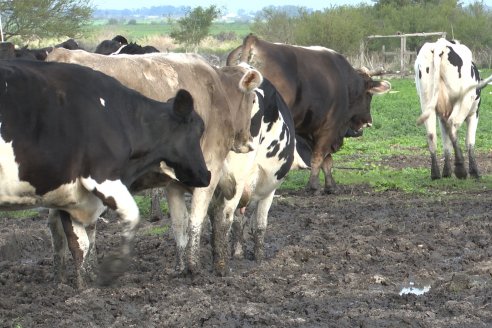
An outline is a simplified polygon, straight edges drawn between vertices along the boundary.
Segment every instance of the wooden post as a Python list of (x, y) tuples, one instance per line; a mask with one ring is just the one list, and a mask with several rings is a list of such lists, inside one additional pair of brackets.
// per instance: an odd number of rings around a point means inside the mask
[[(425, 32), (421, 33), (415, 33), (403, 34), (399, 33), (394, 35), (372, 35), (367, 37), (367, 40), (378, 38), (400, 38), (400, 73), (403, 77), (406, 72), (405, 65), (407, 55), (410, 55), (406, 48), (406, 41), (407, 37), (421, 37), (436, 36), (440, 36), (446, 39), (446, 32)], [(383, 47), (383, 55), (386, 53)], [(397, 54), (392, 52), (392, 54), (398, 55)], [(360, 43), (363, 44), (364, 40)], [(362, 53), (361, 56), (362, 59)]]
[(405, 74), (405, 63), (406, 45), (406, 36), (402, 35), (400, 35), (401, 44), (400, 55), (400, 75), (403, 77)]
[(363, 38), (360, 43), (359, 51), (360, 53), (360, 59), (359, 57), (360, 62), (359, 67), (363, 67), (365, 66), (364, 61), (365, 44), (363, 43), (365, 42)]

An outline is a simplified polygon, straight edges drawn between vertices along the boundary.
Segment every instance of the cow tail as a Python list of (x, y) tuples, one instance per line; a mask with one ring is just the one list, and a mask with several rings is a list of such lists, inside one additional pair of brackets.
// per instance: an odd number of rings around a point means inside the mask
[(294, 154), (294, 158), (293, 162), (291, 166), (291, 170), (302, 169), (310, 169), (312, 151), (312, 147), (308, 144), (307, 140), (306, 140), (298, 135), (296, 135), (296, 138)]
[(478, 83), (477, 88), (477, 89), (481, 89), (480, 90), (484, 88), (488, 85), (489, 85), (490, 82), (492, 82), (492, 75)]
[(436, 108), (438, 100), (439, 95), (440, 75), (441, 62), (443, 53), (443, 49), (439, 44), (439, 42), (436, 42), (436, 46), (433, 53), (433, 65), (432, 88), (432, 97), (430, 101), (427, 105), (427, 107), (417, 120), (417, 124), (420, 125), (424, 123)]

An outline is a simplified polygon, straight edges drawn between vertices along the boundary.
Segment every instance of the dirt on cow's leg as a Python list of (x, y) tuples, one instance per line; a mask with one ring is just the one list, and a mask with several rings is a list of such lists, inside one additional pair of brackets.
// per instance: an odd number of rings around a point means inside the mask
[(53, 271), (54, 283), (57, 284), (61, 283), (66, 284), (67, 280), (66, 273), (66, 263), (67, 259), (66, 252), (67, 247), (68, 249), (67, 240), (61, 220), (60, 215), (58, 210), (50, 210), (48, 217), (48, 225), (51, 231), (53, 254)]
[(235, 214), (231, 229), (231, 241), (232, 257), (237, 258), (235, 259), (240, 259), (244, 257), (244, 229), (247, 219), (243, 212), (240, 212), (244, 209), (238, 209)]
[(458, 146), (457, 142), (453, 142), (453, 145), (455, 153), (455, 171), (454, 169), (455, 174), (458, 179), (466, 179), (467, 177), (468, 172), (465, 168), (464, 162), (464, 158), (460, 147)]
[(452, 176), (452, 165), (451, 154), (445, 151), (444, 154), (444, 160), (443, 175), (442, 173), (443, 178), (448, 178)]
[[(431, 179), (433, 180), (440, 179), (441, 177), (441, 175), (436, 153), (432, 153), (434, 154), (431, 154)], [(449, 170), (448, 174), (451, 174), (449, 163), (448, 164), (448, 170)], [(446, 170), (446, 163), (444, 167)]]
[(469, 172), (470, 176), (476, 179), (478, 179), (480, 178), (480, 174), (478, 168), (475, 155), (474, 149), (471, 145), (470, 147), (469, 145), (468, 150), (469, 168)]
[(87, 254), (84, 259), (83, 266), (85, 276), (84, 279), (88, 282), (92, 282), (96, 281), (97, 276), (98, 266), (97, 252), (95, 243), (96, 227), (96, 223), (86, 226), (86, 232), (89, 239), (89, 249)]
[(313, 152), (311, 159), (311, 170), (310, 175), (307, 186), (306, 187), (306, 191), (312, 194), (316, 195), (320, 194), (321, 185), (320, 184), (319, 176), (321, 168), (322, 161), (323, 159), (322, 155), (318, 152)]
[(266, 230), (267, 229), (259, 228), (255, 228), (253, 232), (254, 248), (254, 252), (255, 260), (257, 263), (261, 263), (264, 259), (264, 252), (265, 254), (264, 247), (265, 249), (264, 238)]
[(210, 206), (209, 214), (212, 230), (212, 236), (211, 241), (213, 260), (213, 266), (215, 274), (219, 276), (223, 276), (227, 275), (228, 267), (228, 259), (230, 254), (228, 241), (229, 235), (230, 225), (224, 211), (224, 206), (223, 197), (218, 197), (221, 199), (217, 202), (212, 202)]
[(331, 154), (328, 154), (325, 158), (323, 162), (321, 167), (325, 176), (325, 183), (324, 192), (327, 194), (335, 194), (336, 192), (336, 183), (332, 175), (333, 165), (333, 160)]
[(78, 289), (84, 289), (86, 286), (86, 280), (85, 268), (83, 264), (89, 247), (89, 239), (86, 232), (85, 227), (72, 221), (71, 216), (66, 211), (59, 211), (61, 223), (66, 236), (68, 248), (73, 257), (76, 274), (76, 285)]

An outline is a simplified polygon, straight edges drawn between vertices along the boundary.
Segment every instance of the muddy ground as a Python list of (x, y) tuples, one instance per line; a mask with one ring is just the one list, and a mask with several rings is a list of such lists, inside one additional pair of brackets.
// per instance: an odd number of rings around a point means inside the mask
[[(0, 327), (327, 327), (492, 327), (492, 189), (487, 188), (479, 192), (449, 192), (435, 197), (410, 195), (395, 191), (375, 192), (366, 186), (342, 186), (337, 195), (311, 196), (303, 192), (279, 192), (272, 207), (266, 241), (266, 260), (259, 265), (249, 259), (231, 261), (231, 273), (226, 277), (217, 277), (211, 273), (211, 253), (207, 225), (202, 240), (202, 274), (193, 278), (174, 277), (174, 244), (170, 230), (162, 235), (149, 234), (151, 228), (170, 224), (169, 219), (153, 223), (143, 220), (136, 243), (136, 255), (129, 271), (111, 287), (92, 287), (82, 291), (75, 290), (73, 280), (67, 285), (53, 285), (50, 235), (43, 217), (19, 219), (0, 218)], [(99, 221), (97, 240), (100, 257), (118, 244), (118, 223)], [(490, 175), (492, 159), (487, 156), (479, 161), (487, 164), (484, 171)], [(401, 157), (394, 159), (402, 166), (408, 166), (410, 158)], [(422, 161), (413, 159), (413, 164), (421, 165)], [(252, 244), (248, 241), (247, 250), (252, 251)], [(400, 295), (403, 290), (413, 292)]]

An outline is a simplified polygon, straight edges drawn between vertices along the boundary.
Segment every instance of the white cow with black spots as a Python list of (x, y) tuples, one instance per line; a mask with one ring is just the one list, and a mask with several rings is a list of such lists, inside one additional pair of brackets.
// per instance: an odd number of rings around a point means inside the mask
[(472, 54), (469, 48), (456, 41), (450, 41), (442, 38), (433, 43), (425, 43), (418, 53), (415, 64), (415, 79), (417, 91), (420, 99), (422, 114), (417, 120), (418, 124), (425, 123), (428, 145), (431, 156), (431, 179), (437, 179), (441, 178), (440, 170), (438, 165), (436, 152), (437, 148), (436, 119), (438, 117), (441, 130), (445, 160), (443, 172), (443, 177), (450, 177), (452, 173), (451, 164), (451, 155), (454, 148), (455, 155), (455, 175), (462, 179), (466, 178), (468, 173), (464, 165), (464, 158), (458, 142), (457, 131), (464, 121), (467, 125), (466, 143), (469, 159), (469, 172), (472, 177), (479, 178), (479, 174), (474, 153), (475, 138), (479, 115), (480, 97), (480, 91), (488, 82), (492, 80), (492, 76), (484, 81), (480, 81), (479, 73), (472, 59)]
[(252, 112), (251, 127), (251, 134), (253, 138), (253, 151), (246, 154), (230, 152), (227, 159), (230, 172), (234, 175), (237, 184), (236, 192), (233, 198), (228, 201), (220, 192), (216, 195), (209, 212), (212, 224), (212, 232), (214, 267), (216, 273), (225, 274), (228, 268), (227, 261), (229, 256), (228, 241), (228, 234), (234, 219), (233, 232), (233, 242), (236, 255), (241, 254), (244, 222), (243, 218), (245, 205), (254, 210), (252, 217), (252, 222), (255, 245), (255, 257), (258, 262), (264, 257), (264, 237), (267, 225), (268, 215), (276, 190), (285, 178), (290, 169), (308, 168), (309, 158), (302, 159), (296, 149), (295, 129), (292, 116), (282, 97), (268, 80), (264, 79), (260, 87), (256, 90), (257, 102)]

